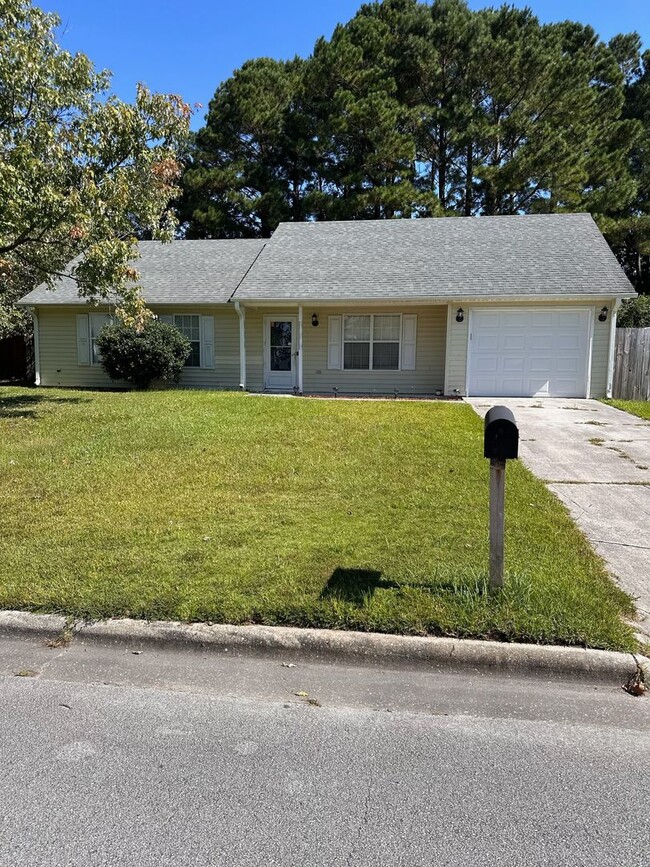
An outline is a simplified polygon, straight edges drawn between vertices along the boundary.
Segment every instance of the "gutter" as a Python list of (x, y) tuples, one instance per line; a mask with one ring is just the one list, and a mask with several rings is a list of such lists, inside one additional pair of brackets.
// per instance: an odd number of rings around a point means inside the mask
[[(533, 305), (548, 302), (567, 302), (575, 304), (602, 304), (612, 300), (612, 294), (540, 294), (523, 295), (519, 294), (469, 295), (464, 294), (437, 296), (400, 296), (396, 295), (377, 297), (360, 297), (356, 298), (326, 297), (279, 297), (275, 298), (247, 296), (240, 300), (259, 308), (270, 307), (280, 307), (284, 305), (300, 305), (311, 306), (322, 304), (340, 307), (377, 306), (398, 306), (402, 304), (429, 306), (434, 305), (463, 304), (498, 304), (527, 303)], [(616, 295), (617, 300), (636, 297), (637, 293), (633, 292)]]

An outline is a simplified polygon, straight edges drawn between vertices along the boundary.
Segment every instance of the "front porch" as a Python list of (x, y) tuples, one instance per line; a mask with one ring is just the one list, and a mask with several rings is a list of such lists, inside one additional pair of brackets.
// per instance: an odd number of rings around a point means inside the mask
[(445, 382), (446, 333), (448, 316), (448, 305), (363, 305), (319, 304), (249, 305), (233, 302), (239, 321), (239, 386), (242, 391), (286, 394), (373, 397), (434, 397), (443, 395)]

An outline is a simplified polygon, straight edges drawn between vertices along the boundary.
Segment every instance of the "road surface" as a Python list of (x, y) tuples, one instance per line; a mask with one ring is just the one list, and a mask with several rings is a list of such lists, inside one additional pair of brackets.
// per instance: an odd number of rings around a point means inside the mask
[(69, 648), (48, 649), (36, 640), (0, 640), (0, 867), (100, 866), (156, 867), (265, 865), (343, 867), (354, 865), (565, 867), (646, 867), (650, 861), (650, 823), (648, 819), (650, 700), (627, 696), (618, 685), (488, 675), (301, 662), (210, 652), (147, 649), (137, 654), (127, 647), (72, 644)]

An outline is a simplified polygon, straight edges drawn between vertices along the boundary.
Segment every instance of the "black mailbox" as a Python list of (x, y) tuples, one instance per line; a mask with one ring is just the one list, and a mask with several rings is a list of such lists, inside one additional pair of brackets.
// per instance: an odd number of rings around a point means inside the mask
[(504, 406), (495, 406), (488, 411), (485, 417), (484, 430), (484, 457), (499, 460), (516, 459), (518, 455), (519, 432), (514, 416), (511, 410)]

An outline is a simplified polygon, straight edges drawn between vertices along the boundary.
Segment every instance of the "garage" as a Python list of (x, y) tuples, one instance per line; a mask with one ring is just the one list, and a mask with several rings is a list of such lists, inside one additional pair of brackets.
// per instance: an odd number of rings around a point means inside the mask
[(587, 397), (592, 325), (592, 312), (588, 308), (514, 308), (495, 310), (474, 310), (470, 311), (468, 362), (468, 392), (469, 396), (556, 397)]

